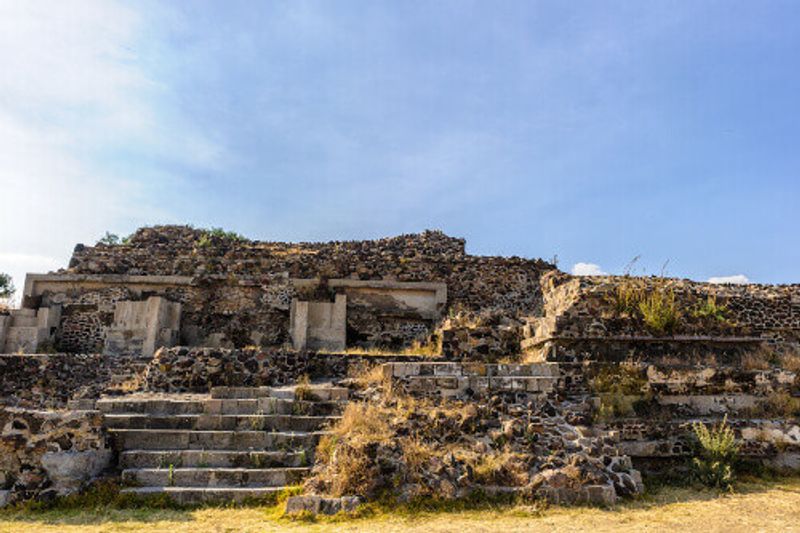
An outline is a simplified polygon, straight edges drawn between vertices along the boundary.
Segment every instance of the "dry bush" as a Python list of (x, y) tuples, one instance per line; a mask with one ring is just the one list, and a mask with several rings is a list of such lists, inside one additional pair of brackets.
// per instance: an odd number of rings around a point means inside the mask
[(355, 441), (362, 439), (366, 441), (382, 440), (391, 437), (391, 432), (386, 419), (386, 412), (378, 406), (373, 404), (352, 402), (347, 405), (340, 421), (332, 430), (333, 435), (341, 436), (347, 436), (350, 440)]
[(392, 433), (387, 422), (387, 413), (375, 405), (363, 403), (349, 403), (340, 420), (332, 429), (330, 434), (322, 438), (317, 448), (316, 461), (327, 466), (318, 473), (319, 481), (324, 483), (329, 493), (335, 496), (350, 494), (372, 494), (381, 480), (378, 464), (374, 460), (375, 447), (391, 438)]
[[(413, 341), (411, 345), (401, 348), (395, 349), (380, 347), (372, 347), (368, 348), (358, 347), (349, 347), (344, 352), (349, 355), (373, 356), (396, 355), (417, 355), (435, 357), (442, 355), (442, 348), (441, 337), (438, 335), (434, 335), (424, 342), (417, 340)], [(321, 351), (318, 353), (329, 353), (326, 351)]]
[(792, 371), (790, 372), (800, 373), (800, 350), (793, 349), (783, 354), (780, 359), (780, 366), (785, 370)]
[(639, 305), (645, 298), (645, 290), (641, 281), (631, 278), (627, 278), (617, 285), (613, 294), (608, 298), (617, 315), (632, 317), (637, 314)]
[(511, 452), (506, 451), (498, 453), (480, 455), (473, 467), (474, 478), (476, 482), (483, 485), (514, 486), (520, 486), (525, 485), (528, 481), (528, 471), (527, 464), (521, 456)]
[(425, 442), (418, 437), (406, 437), (399, 440), (403, 455), (403, 460), (411, 478), (419, 478), (423, 476), (427, 465), (429, 465), (434, 458), (441, 455), (441, 451), (435, 449), (430, 444)]
[(792, 397), (787, 391), (775, 391), (768, 395), (761, 404), (761, 410), (763, 415), (773, 417), (788, 418), (800, 416), (800, 399)]
[(361, 389), (366, 389), (372, 387), (376, 387), (382, 384), (384, 380), (383, 369), (383, 365), (373, 365), (365, 368), (353, 377), (354, 383)]
[(770, 368), (770, 359), (774, 356), (769, 348), (762, 347), (757, 350), (748, 352), (742, 356), (740, 364), (743, 369), (748, 371), (767, 370)]
[(310, 379), (308, 375), (302, 375), (298, 380), (295, 389), (294, 395), (297, 400), (301, 401), (312, 400), (313, 398), (313, 392), (311, 387), (311, 383)]

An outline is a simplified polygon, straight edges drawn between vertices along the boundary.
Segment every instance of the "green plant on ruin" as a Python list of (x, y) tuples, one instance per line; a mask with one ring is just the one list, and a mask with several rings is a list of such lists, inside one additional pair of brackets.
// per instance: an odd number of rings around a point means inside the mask
[(5, 273), (0, 272), (0, 299), (8, 299), (12, 297), (16, 291), (13, 281), (10, 275)]
[(97, 242), (97, 244), (101, 244), (109, 246), (114, 246), (119, 245), (121, 241), (119, 236), (108, 231), (106, 231), (104, 235)]
[(734, 480), (734, 468), (737, 461), (740, 449), (740, 444), (736, 442), (735, 433), (728, 423), (726, 415), (721, 422), (710, 426), (700, 422), (695, 422), (692, 427), (696, 443), (695, 455), (692, 459), (692, 470), (694, 478), (701, 483), (709, 487), (731, 491)]
[(726, 305), (717, 303), (716, 295), (709, 294), (706, 300), (700, 303), (691, 311), (691, 315), (695, 318), (702, 319), (707, 319), (723, 323), (728, 321), (727, 320), (728, 309)]
[(595, 412), (593, 417), (596, 422), (602, 422), (633, 415), (635, 411), (634, 404), (639, 398), (635, 396), (626, 395), (616, 391), (614, 392), (599, 394), (599, 404)]
[(629, 364), (605, 365), (590, 381), (590, 388), (599, 397), (599, 404), (595, 413), (595, 420), (600, 421), (605, 421), (634, 414), (636, 403), (649, 399), (648, 381), (636, 366)]
[(620, 316), (624, 316), (633, 317), (638, 315), (640, 303), (644, 300), (646, 294), (643, 285), (640, 281), (631, 278), (627, 278), (617, 285), (614, 292), (610, 297), (610, 302), (613, 307), (616, 314)]
[(676, 329), (680, 322), (681, 314), (676, 302), (674, 290), (663, 287), (658, 287), (651, 291), (639, 302), (638, 307), (645, 325), (651, 332), (658, 335), (669, 334), (673, 333)]
[(204, 229), (196, 242), (196, 248), (207, 248), (215, 244), (218, 244), (224, 242), (232, 242), (234, 243), (243, 242), (247, 240), (244, 236), (232, 231), (225, 231), (223, 228), (217, 228)]
[(599, 394), (616, 392), (627, 395), (641, 395), (647, 392), (648, 381), (636, 365), (628, 363), (624, 363), (617, 365), (613, 364), (605, 365), (590, 379), (590, 387), (592, 391)]
[(299, 378), (295, 387), (294, 396), (295, 401), (309, 401), (314, 400), (314, 396), (309, 376), (306, 374)]

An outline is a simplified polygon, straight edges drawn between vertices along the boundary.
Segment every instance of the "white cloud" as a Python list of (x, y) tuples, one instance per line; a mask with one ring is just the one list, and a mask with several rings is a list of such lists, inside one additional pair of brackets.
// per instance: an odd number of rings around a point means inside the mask
[(93, 243), (105, 230), (121, 232), (142, 224), (171, 220), (171, 206), (155, 192), (178, 182), (178, 178), (147, 162), (157, 161), (202, 168), (215, 167), (224, 156), (223, 149), (193, 129), (188, 119), (170, 111), (171, 90), (155, 77), (145, 52), (154, 46), (147, 20), (127, 2), (82, 0), (66, 2), (24, 1), (0, 1), (0, 192), (3, 202), (0, 208), (0, 270), (11, 273), (18, 288), (24, 283), (24, 271), (43, 272), (66, 265), (75, 242)]
[(709, 283), (716, 284), (745, 284), (749, 283), (748, 277), (742, 274), (737, 275), (710, 277), (708, 280)]
[(584, 276), (598, 276), (607, 275), (607, 273), (603, 271), (599, 265), (593, 263), (589, 263), (579, 262), (572, 266), (571, 272), (573, 275)]

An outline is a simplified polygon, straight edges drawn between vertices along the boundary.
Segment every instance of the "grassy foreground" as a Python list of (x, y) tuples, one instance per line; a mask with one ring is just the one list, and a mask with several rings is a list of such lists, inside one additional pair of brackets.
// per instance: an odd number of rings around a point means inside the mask
[(585, 507), (571, 508), (551, 507), (544, 509), (520, 506), (501, 506), (470, 510), (426, 511), (399, 509), (389, 512), (378, 509), (365, 512), (365, 516), (324, 518), (314, 522), (282, 518), (279, 507), (209, 508), (189, 510), (165, 509), (63, 509), (42, 511), (26, 510), (8, 510), (0, 512), (0, 532), (42, 531), (47, 532), (115, 532), (144, 531), (177, 533), (187, 532), (358, 531), (379, 531), (383, 532), (421, 530), (428, 532), (515, 531), (701, 531), (705, 533), (739, 531), (800, 531), (800, 477), (769, 481), (752, 481), (740, 483), (735, 494), (722, 494), (689, 488), (663, 488), (636, 501), (628, 502), (611, 509)]

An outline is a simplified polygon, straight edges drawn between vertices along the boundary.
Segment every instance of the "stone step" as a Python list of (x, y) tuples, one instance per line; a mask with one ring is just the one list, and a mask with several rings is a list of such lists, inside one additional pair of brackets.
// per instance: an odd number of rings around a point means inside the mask
[(226, 487), (222, 488), (218, 487), (210, 488), (194, 487), (149, 486), (123, 489), (120, 493), (146, 497), (164, 494), (179, 505), (196, 505), (208, 503), (214, 504), (219, 503), (241, 503), (253, 501), (270, 501), (287, 487)]
[(208, 430), (298, 431), (316, 431), (336, 421), (339, 417), (319, 416), (285, 415), (214, 415), (208, 414), (176, 415), (128, 414), (105, 414), (104, 419), (105, 425), (112, 429), (183, 429)]
[(338, 401), (313, 401), (291, 400), (276, 398), (262, 398), (258, 400), (258, 412), (265, 414), (299, 415), (316, 416), (335, 416), (341, 414), (346, 406), (348, 402)]
[(211, 389), (211, 398), (216, 399), (227, 399), (250, 400), (273, 397), (280, 399), (310, 401), (346, 401), (349, 396), (349, 390), (345, 387), (338, 387), (327, 384), (312, 384), (307, 386), (299, 385), (293, 385), (281, 387), (216, 387)]
[(347, 401), (349, 397), (349, 389), (345, 387), (323, 386), (312, 386), (307, 387), (295, 386), (273, 388), (271, 391), (271, 397), (280, 399), (319, 402), (342, 401)]
[(397, 377), (424, 376), (449, 377), (560, 377), (560, 368), (558, 363), (497, 364), (477, 363), (435, 362), (415, 363), (388, 363), (383, 366), (384, 378)]
[(279, 487), (300, 483), (307, 475), (311, 468), (301, 467), (297, 468), (267, 468), (259, 469), (237, 468), (163, 468), (131, 469), (122, 471), (122, 482), (135, 483), (144, 486), (201, 487)]
[(216, 399), (255, 399), (269, 397), (271, 391), (270, 387), (213, 387), (211, 390), (211, 398)]
[(436, 394), (446, 397), (470, 396), (470, 392), (479, 395), (498, 392), (523, 392), (537, 394), (545, 394), (551, 392), (557, 383), (557, 378), (547, 377), (517, 376), (518, 377), (434, 376), (425, 375), (421, 376), (409, 376), (402, 379), (407, 383), (406, 390), (411, 393)]
[(304, 467), (313, 463), (313, 451), (264, 451), (216, 450), (127, 450), (120, 453), (119, 458), (119, 466), (123, 469), (146, 468), (166, 468), (171, 464), (177, 467), (187, 468), (192, 467), (249, 468)]
[(18, 309), (12, 309), (10, 312), (11, 316), (15, 318), (22, 317), (36, 317), (37, 309), (23, 308)]
[(142, 399), (129, 396), (100, 398), (97, 403), (97, 408), (105, 414), (135, 414), (180, 415), (211, 414), (222, 415), (289, 414), (300, 414), (312, 416), (324, 416), (341, 414), (347, 402), (337, 401), (307, 401), (267, 397), (248, 399)]
[(327, 432), (277, 432), (255, 431), (212, 431), (178, 430), (128, 429), (113, 429), (109, 431), (116, 450), (140, 449), (145, 450), (249, 450), (277, 450), (308, 449), (314, 447), (318, 441)]
[(136, 399), (129, 396), (112, 398), (100, 398), (96, 403), (97, 409), (106, 414), (141, 413), (151, 413), (179, 415), (190, 414), (201, 414), (205, 412), (206, 408), (206, 401), (202, 399)]

